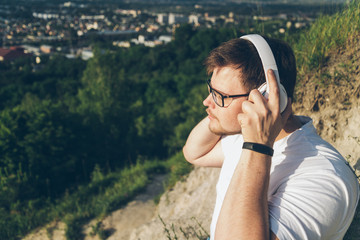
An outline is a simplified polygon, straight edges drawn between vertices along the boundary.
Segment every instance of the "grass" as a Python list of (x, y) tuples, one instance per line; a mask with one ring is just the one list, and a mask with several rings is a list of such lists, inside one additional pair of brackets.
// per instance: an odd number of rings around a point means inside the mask
[(193, 166), (186, 161), (182, 153), (183, 152), (178, 152), (165, 163), (166, 168), (169, 169), (169, 175), (165, 188), (168, 189), (172, 188), (176, 183), (176, 182), (184, 180), (186, 175), (193, 169)]
[[(162, 216), (158, 216), (163, 226), (166, 237), (168, 240), (189, 239), (194, 239), (194, 237), (199, 240), (205, 240), (209, 237), (210, 237), (209, 233), (206, 231), (196, 218), (192, 218), (198, 226), (200, 230), (196, 230), (193, 226), (190, 225), (184, 229), (181, 227), (177, 228), (174, 224), (169, 225), (160, 217)], [(181, 232), (182, 237), (178, 236), (179, 232)]]
[(89, 219), (94, 218), (102, 217), (126, 203), (131, 199), (139, 192), (144, 189), (149, 181), (149, 175), (155, 171), (158, 171), (162, 169), (161, 163), (156, 162), (145, 162), (117, 172), (111, 173), (107, 175), (103, 175), (100, 170), (95, 169), (92, 182), (87, 186), (80, 187), (78, 191), (54, 207), (67, 213), (63, 218), (68, 227), (67, 226), (66, 236), (68, 240), (74, 239), (80, 239), (83, 237), (81, 234), (82, 227)]
[[(164, 164), (163, 166), (167, 169), (168, 175), (166, 180), (164, 183), (164, 191), (171, 189), (178, 181), (183, 181), (188, 174), (189, 173), (190, 173), (193, 168), (193, 166), (186, 161), (182, 153), (183, 152), (179, 152), (173, 155), (173, 156), (163, 163)], [(160, 200), (162, 193), (160, 194), (154, 198), (155, 203), (157, 204)]]
[[(102, 219), (110, 213), (124, 205), (132, 199), (147, 186), (154, 174), (162, 174), (167, 173), (169, 177), (164, 186), (164, 191), (174, 186), (177, 181), (183, 179), (185, 175), (191, 171), (192, 166), (185, 161), (180, 151), (167, 161), (151, 161), (147, 160), (139, 162), (135, 165), (112, 173), (104, 174), (99, 167), (95, 167), (92, 176), (91, 182), (87, 185), (80, 186), (74, 193), (68, 194), (53, 203), (46, 201), (38, 204), (40, 207), (30, 201), (26, 212), (13, 213), (10, 219), (3, 219), (0, 229), (0, 239), (18, 239), (32, 229), (55, 220), (63, 221), (67, 225), (66, 232), (66, 238), (69, 240), (76, 240), (83, 239), (82, 228), (89, 220), (94, 219)], [(105, 239), (107, 233), (103, 230), (99, 220), (97, 225), (93, 227), (92, 234), (97, 235), (102, 239)], [(51, 228), (48, 234), (51, 235)]]
[(335, 49), (344, 46), (348, 40), (356, 39), (359, 35), (360, 25), (360, 1), (357, 0), (351, 1), (346, 9), (330, 16), (323, 16), (319, 18), (311, 25), (310, 29), (300, 35), (299, 38), (293, 39), (290, 37), (296, 57), (300, 75), (307, 73), (314, 69), (321, 69), (326, 63), (330, 53)]

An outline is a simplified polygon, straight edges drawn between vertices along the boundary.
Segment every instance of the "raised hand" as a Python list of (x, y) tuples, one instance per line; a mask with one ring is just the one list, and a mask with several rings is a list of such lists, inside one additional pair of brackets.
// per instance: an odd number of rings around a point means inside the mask
[(243, 137), (245, 142), (253, 142), (263, 144), (272, 147), (279, 133), (284, 126), (292, 111), (290, 98), (288, 101), (287, 107), (281, 115), (280, 111), (279, 88), (273, 71), (269, 70), (267, 73), (269, 78), (269, 99), (264, 98), (257, 89), (251, 90), (248, 100), (242, 103), (242, 109), (243, 113), (238, 114), (238, 120), (240, 124)]

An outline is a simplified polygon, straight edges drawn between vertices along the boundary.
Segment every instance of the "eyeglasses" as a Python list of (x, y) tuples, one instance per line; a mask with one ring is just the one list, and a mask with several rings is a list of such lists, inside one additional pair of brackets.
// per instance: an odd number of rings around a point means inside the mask
[(217, 90), (211, 87), (211, 79), (209, 79), (207, 80), (208, 90), (210, 94), (211, 92), (214, 102), (220, 107), (228, 107), (231, 103), (233, 99), (234, 98), (238, 97), (242, 97), (249, 96), (249, 93), (245, 94), (235, 95), (224, 95), (222, 94)]

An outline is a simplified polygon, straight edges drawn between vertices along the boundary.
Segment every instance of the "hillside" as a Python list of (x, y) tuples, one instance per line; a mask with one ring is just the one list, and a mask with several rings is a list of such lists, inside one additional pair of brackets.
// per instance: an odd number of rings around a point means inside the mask
[[(98, 239), (120, 239), (143, 239), (175, 239), (175, 234), (178, 239), (200, 239), (208, 233), (212, 210), (215, 200), (215, 187), (219, 173), (219, 169), (195, 168), (184, 181), (179, 182), (170, 190), (163, 194), (157, 207), (150, 196), (155, 196), (158, 191), (155, 186), (161, 187), (161, 179), (155, 182), (148, 191), (148, 195), (143, 198), (139, 197), (125, 207), (100, 220), (94, 220), (84, 227), (84, 232), (87, 240)], [(359, 175), (360, 171), (360, 138), (359, 134), (360, 118), (360, 70), (359, 41), (355, 38), (351, 38), (343, 47), (331, 52), (327, 64), (320, 70), (314, 70), (302, 77), (303, 83), (297, 87), (294, 108), (296, 114), (312, 116), (316, 128), (321, 136), (335, 146), (350, 163)], [(65, 239), (63, 223), (54, 223), (46, 228), (24, 239)], [(360, 212), (359, 210), (345, 239), (356, 239), (360, 234), (360, 225), (355, 223), (360, 223)], [(165, 227), (169, 232), (165, 232)]]
[[(297, 100), (294, 104), (295, 114), (311, 116), (320, 135), (336, 147), (344, 157), (348, 159), (351, 165), (360, 175), (360, 141), (359, 130), (360, 122), (360, 56), (356, 54), (359, 50), (359, 44), (357, 40), (348, 42), (344, 48), (332, 53), (327, 65), (322, 69), (322, 73), (327, 72), (327, 76), (332, 79), (331, 84), (325, 85), (318, 80), (319, 76), (315, 71), (306, 75), (305, 85), (297, 86)], [(163, 225), (157, 215), (162, 217), (172, 235), (171, 225), (174, 224), (177, 236), (184, 240), (180, 227), (187, 232), (192, 233), (190, 239), (198, 239), (195, 232), (204, 231), (197, 224), (194, 218), (208, 231), (212, 212), (212, 206), (215, 201), (215, 187), (219, 171), (215, 169), (196, 168), (189, 176), (185, 182), (179, 182), (172, 191), (169, 191), (163, 195), (152, 220), (140, 227), (134, 229), (130, 239), (166, 239)], [(346, 239), (357, 239), (360, 235), (360, 209), (357, 213)]]
[[(29, 235), (24, 239), (67, 239), (81, 239), (81, 227), (86, 240), (103, 239), (203, 239), (208, 234), (215, 197), (215, 188), (219, 169), (196, 168), (188, 175), (185, 181), (181, 181), (161, 196), (159, 203), (155, 204), (153, 200), (161, 192), (163, 181), (155, 163), (148, 162), (145, 168), (139, 166), (121, 173), (112, 173), (105, 177), (98, 168), (93, 173), (93, 179), (89, 188), (83, 188), (79, 193), (71, 196), (72, 201), (62, 201), (60, 206), (53, 208), (57, 211), (53, 219), (59, 219)], [(336, 147), (360, 176), (359, 98), (360, 94), (359, 68), (360, 60), (359, 51), (360, 3), (356, 0), (348, 9), (329, 17), (325, 16), (318, 19), (308, 31), (296, 36), (289, 36), (288, 41), (292, 43), (297, 59), (299, 76), (295, 102), (293, 107), (296, 114), (311, 116), (320, 135)], [(120, 78), (108, 78), (108, 73), (118, 74), (116, 67), (121, 59), (123, 69), (137, 74), (138, 62), (152, 74), (152, 68), (157, 69), (167, 65), (169, 70), (173, 69), (172, 63), (176, 63), (178, 75), (159, 73), (150, 78), (144, 77), (145, 98), (138, 104), (130, 105), (136, 113), (143, 113), (140, 109), (151, 110), (151, 114), (136, 119), (138, 130), (152, 130), (148, 132), (141, 131), (139, 136), (135, 135), (134, 142), (142, 141), (143, 150), (157, 152), (156, 143), (160, 140), (170, 140), (154, 137), (165, 136), (174, 133), (177, 145), (181, 146), (187, 132), (194, 124), (204, 109), (201, 105), (202, 94), (206, 91), (202, 82), (197, 83), (195, 79), (200, 79), (200, 58), (197, 54), (185, 64), (188, 68), (183, 68), (186, 49), (192, 49), (191, 54), (200, 46), (199, 53), (204, 54), (214, 47), (215, 41), (205, 42), (201, 39), (213, 40), (211, 31), (203, 32), (204, 36), (191, 38), (194, 33), (191, 28), (182, 28), (175, 36), (177, 43), (168, 47), (177, 46), (176, 58), (168, 54), (165, 62), (160, 62), (166, 52), (144, 49), (135, 49), (141, 61), (129, 61), (127, 56), (120, 52), (115, 58), (111, 55), (99, 55), (87, 66), (83, 80), (88, 84), (80, 98), (89, 110), (95, 110), (99, 115), (108, 114), (116, 120), (121, 114), (113, 116), (117, 111), (106, 112), (108, 104), (131, 100), (113, 90)], [(359, 210), (345, 239), (360, 239), (360, 212)], [(146, 172), (155, 173), (153, 180), (144, 193), (134, 199), (135, 193), (148, 183)], [(119, 179), (115, 191), (111, 189), (98, 192), (98, 196), (93, 198), (89, 193), (96, 192), (109, 184), (114, 179)], [(168, 168), (177, 169), (176, 163), (185, 163), (179, 153)], [(163, 99), (163, 93), (169, 94), (169, 100), (161, 106), (154, 104)], [(136, 190), (129, 194), (132, 182), (139, 181)], [(105, 91), (114, 95), (102, 101), (101, 95)], [(170, 94), (166, 84), (173, 86), (175, 81), (177, 88)], [(133, 87), (122, 81), (124, 93)], [(92, 108), (88, 100), (97, 107), (99, 102), (104, 104), (103, 108)], [(133, 200), (124, 207), (115, 211), (120, 204)], [(189, 100), (190, 93), (192, 102), (178, 102), (179, 96), (184, 100)], [(85, 199), (92, 203), (82, 206), (79, 202)], [(29, 218), (29, 221), (42, 220), (40, 213), (38, 218)], [(97, 94), (94, 98), (85, 94), (93, 92)], [(158, 126), (159, 121), (162, 125), (161, 131), (157, 131)], [(97, 82), (104, 83), (101, 89), (97, 86)], [(74, 207), (75, 210), (67, 213), (66, 209)], [(23, 217), (19, 212), (14, 212), (18, 218)], [(100, 140), (99, 144), (106, 142), (101, 138), (95, 138)], [(52, 111), (58, 113), (58, 105)], [(112, 97), (122, 100), (114, 102)], [(119, 109), (127, 110), (120, 104)], [(214, 35), (224, 37), (223, 33)], [(20, 226), (13, 224), (15, 230)], [(104, 59), (111, 60), (109, 65)], [(134, 80), (140, 77), (134, 74)], [(189, 75), (182, 75), (182, 70)], [(27, 206), (33, 207), (31, 201)], [(128, 148), (129, 153), (135, 150)], [(117, 121), (113, 126), (119, 126)], [(118, 135), (114, 133), (115, 141)], [(197, 87), (192, 89), (195, 82)], [(96, 217), (93, 221), (85, 222)], [(48, 105), (42, 107), (47, 109)], [(8, 202), (9, 197), (5, 195)]]

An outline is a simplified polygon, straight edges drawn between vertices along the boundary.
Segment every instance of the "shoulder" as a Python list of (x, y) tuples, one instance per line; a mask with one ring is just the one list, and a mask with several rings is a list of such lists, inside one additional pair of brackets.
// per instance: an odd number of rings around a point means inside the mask
[(317, 134), (310, 121), (300, 129), (289, 137), (284, 144), (283, 148), (279, 148), (276, 156), (274, 156), (269, 189), (269, 209), (270, 221), (272, 226), (271, 230), (281, 239), (341, 239), (345, 233), (352, 220), (359, 198), (359, 185), (354, 173), (339, 152)]
[(286, 181), (283, 182), (269, 198), (269, 209), (270, 221), (272, 226), (271, 230), (281, 239), (341, 239), (350, 225), (354, 216), (355, 210), (359, 200), (359, 186), (357, 181), (350, 173), (345, 177), (338, 174), (337, 172), (329, 170), (316, 170), (308, 172), (295, 173)]

